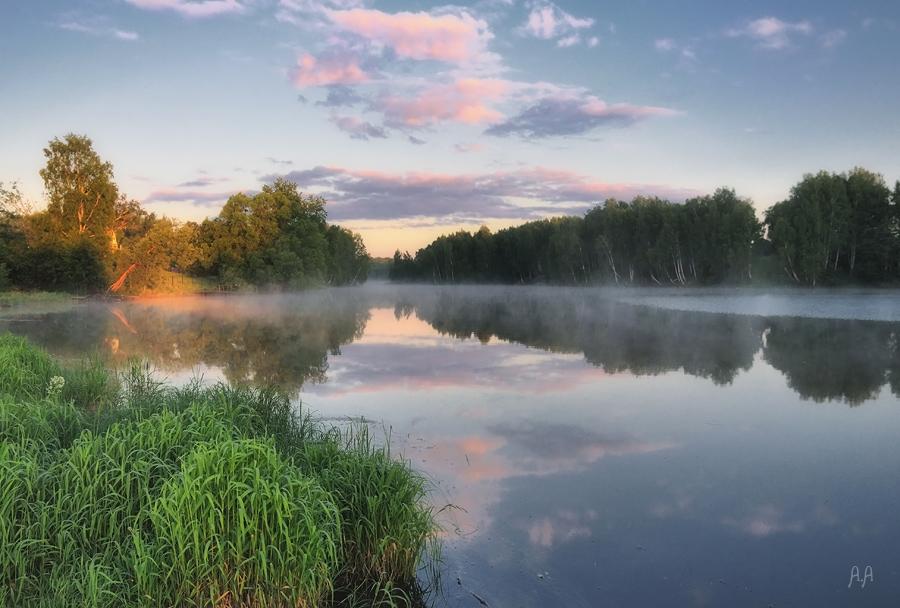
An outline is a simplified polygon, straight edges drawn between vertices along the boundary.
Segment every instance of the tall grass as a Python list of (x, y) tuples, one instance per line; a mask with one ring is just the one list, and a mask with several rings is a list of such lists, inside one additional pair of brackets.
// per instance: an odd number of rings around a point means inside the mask
[(393, 457), (388, 447), (374, 448), (364, 427), (342, 431), (325, 427), (294, 409), (288, 398), (273, 389), (253, 390), (220, 385), (171, 388), (154, 381), (147, 365), (135, 360), (120, 374), (108, 374), (94, 361), (69, 370), (21, 340), (0, 335), (0, 606), (247, 606), (412, 605), (420, 601), (417, 574), (436, 548), (437, 525), (426, 499), (426, 481), (404, 461)]
[(72, 294), (57, 292), (29, 292), (7, 291), (0, 291), (0, 308), (5, 307), (10, 307), (31, 306), (45, 304), (57, 304), (71, 302), (72, 298)]

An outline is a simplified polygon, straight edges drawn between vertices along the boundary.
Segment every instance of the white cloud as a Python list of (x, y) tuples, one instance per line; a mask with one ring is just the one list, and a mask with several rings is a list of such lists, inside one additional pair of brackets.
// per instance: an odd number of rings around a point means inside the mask
[(663, 52), (667, 52), (675, 50), (677, 46), (674, 40), (670, 38), (666, 38), (654, 41), (654, 47), (658, 50)]
[(783, 49), (791, 46), (790, 36), (794, 33), (808, 35), (813, 34), (813, 27), (808, 21), (793, 23), (786, 22), (774, 17), (765, 17), (751, 22), (740, 28), (727, 30), (725, 34), (731, 37), (746, 37), (755, 40), (761, 48), (776, 50)]
[(530, 4), (530, 11), (526, 22), (520, 30), (526, 35), (545, 40), (558, 39), (557, 43), (558, 47), (568, 47), (577, 44), (581, 41), (579, 31), (590, 28), (594, 25), (594, 20), (590, 18), (578, 18), (564, 11), (553, 3), (545, 0), (538, 0)]
[(847, 37), (847, 32), (841, 29), (837, 29), (822, 36), (822, 45), (826, 48), (835, 48), (844, 42)]
[(94, 36), (112, 37), (118, 39), (126, 41), (136, 41), (139, 37), (137, 32), (121, 30), (109, 25), (108, 20), (104, 18), (94, 18), (92, 19), (65, 22), (59, 25), (60, 28)]
[(684, 68), (690, 68), (696, 63), (696, 54), (694, 50), (691, 46), (679, 43), (673, 39), (669, 38), (659, 39), (654, 41), (654, 48), (661, 53), (673, 53), (680, 58), (679, 67)]
[(245, 12), (248, 2), (239, 2), (235, 0), (202, 0), (198, 1), (186, 0), (124, 0), (139, 8), (149, 10), (170, 10), (178, 13), (185, 17), (199, 18), (231, 13), (238, 13)]

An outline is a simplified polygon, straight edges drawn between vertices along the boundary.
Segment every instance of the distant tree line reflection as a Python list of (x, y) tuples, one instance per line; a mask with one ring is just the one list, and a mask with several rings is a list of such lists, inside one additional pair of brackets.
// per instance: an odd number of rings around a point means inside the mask
[(164, 303), (96, 303), (59, 313), (37, 314), (0, 324), (65, 358), (78, 359), (95, 350), (112, 362), (125, 362), (130, 355), (149, 359), (162, 370), (180, 372), (217, 367), (231, 384), (274, 384), (296, 396), (305, 384), (327, 382), (329, 356), (362, 336), (373, 307), (392, 308), (397, 319), (415, 314), (444, 336), (488, 342), (497, 339), (557, 353), (582, 354), (586, 361), (611, 373), (628, 372), (640, 376), (680, 371), (724, 386), (749, 369), (758, 357), (783, 374), (789, 387), (805, 398), (820, 402), (837, 399), (854, 407), (876, 397), (885, 386), (900, 398), (899, 323), (787, 317), (764, 317), (662, 309), (598, 296), (598, 292), (564, 288), (515, 288), (479, 289), (409, 287), (399, 290), (335, 290), (281, 297), (185, 298)]
[(64, 313), (48, 314), (11, 324), (9, 328), (64, 358), (80, 358), (95, 350), (112, 363), (125, 362), (131, 356), (149, 359), (162, 371), (181, 372), (200, 369), (204, 366), (220, 368), (226, 380), (233, 385), (276, 385), (296, 397), (304, 383), (322, 383), (326, 381), (329, 354), (339, 354), (341, 346), (359, 338), (369, 317), (369, 307), (357, 298), (326, 299), (319, 293), (293, 297), (175, 299), (170, 306), (154, 304), (122, 306), (97, 304), (89, 311), (77, 309)]
[(410, 302), (400, 303), (394, 311), (398, 315), (412, 309), (441, 333), (459, 338), (477, 338), (484, 342), (496, 338), (554, 352), (582, 353), (588, 362), (609, 372), (629, 372), (636, 375), (653, 375), (680, 370), (689, 375), (705, 378), (721, 385), (731, 383), (739, 373), (750, 369), (757, 354), (785, 376), (787, 384), (804, 398), (818, 402), (837, 399), (854, 407), (876, 397), (886, 384), (894, 395), (900, 397), (900, 323), (789, 317), (765, 317), (662, 309), (599, 298), (595, 294), (569, 290), (548, 289), (525, 292), (506, 291), (489, 298), (472, 292), (445, 290), (440, 297), (426, 299), (413, 306)]

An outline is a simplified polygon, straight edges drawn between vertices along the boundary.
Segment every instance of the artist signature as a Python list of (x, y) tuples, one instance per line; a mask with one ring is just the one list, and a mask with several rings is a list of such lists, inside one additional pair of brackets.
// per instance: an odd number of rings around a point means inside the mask
[(872, 566), (866, 566), (866, 567), (862, 574), (857, 566), (852, 566), (850, 580), (847, 588), (851, 587), (854, 581), (861, 583), (861, 587), (865, 587), (866, 581), (874, 582)]

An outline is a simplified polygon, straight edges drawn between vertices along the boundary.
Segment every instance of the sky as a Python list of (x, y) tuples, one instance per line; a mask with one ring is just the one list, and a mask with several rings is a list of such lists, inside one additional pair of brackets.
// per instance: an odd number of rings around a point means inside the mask
[(38, 208), (46, 204), (40, 174), (47, 144), (70, 133), (88, 136), (102, 159), (111, 162), (120, 191), (152, 212), (185, 221), (215, 217), (232, 193), (254, 193), (281, 176), (297, 184), (300, 192), (325, 196), (329, 220), (359, 233), (374, 257), (419, 249), (441, 235), (486, 225), (492, 230), (559, 215), (580, 215), (611, 197), (658, 196), (678, 203), (724, 186), (753, 201), (759, 214), (785, 197), (805, 173), (848, 171), (858, 166), (883, 175), (890, 187), (900, 176), (900, 3), (893, 0), (724, 2), (717, 0), (599, 2), (583, 0), (482, 0), (463, 5), (407, 0), (0, 0), (0, 182), (15, 183)]

